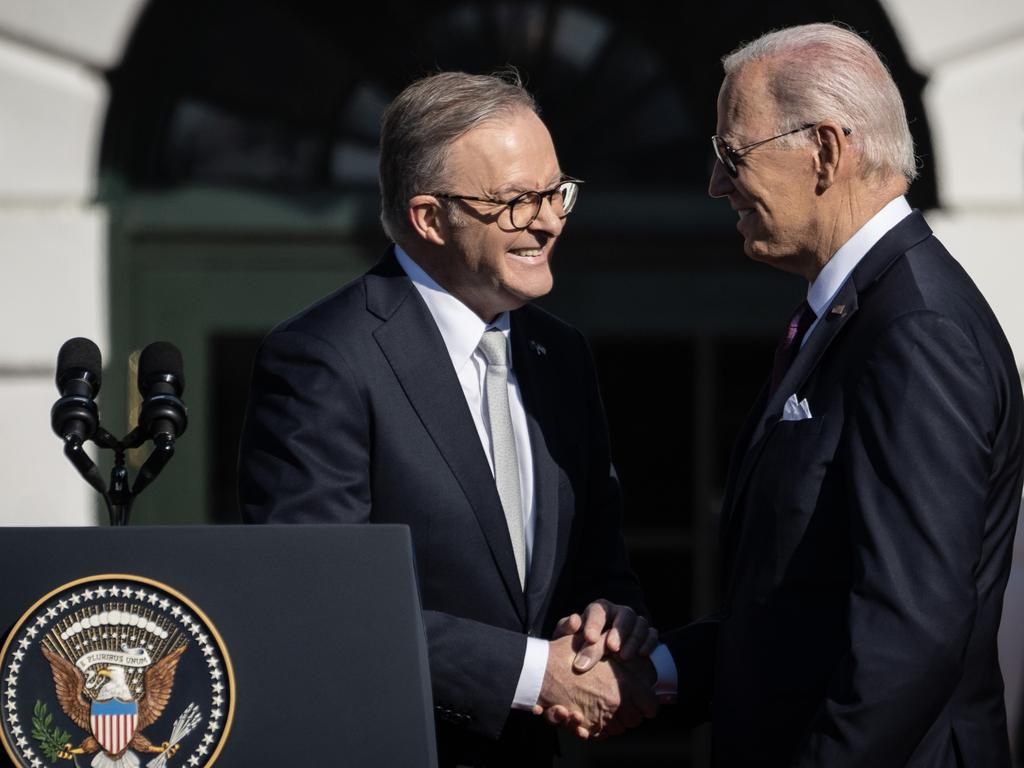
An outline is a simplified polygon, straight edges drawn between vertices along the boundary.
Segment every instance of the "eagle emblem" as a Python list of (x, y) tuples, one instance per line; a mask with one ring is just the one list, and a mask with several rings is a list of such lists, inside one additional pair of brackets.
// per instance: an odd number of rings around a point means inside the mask
[(57, 696), (61, 709), (77, 726), (90, 734), (77, 747), (67, 744), (57, 757), (68, 758), (72, 755), (102, 753), (102, 758), (92, 761), (94, 768), (139, 768), (140, 761), (132, 752), (175, 754), (178, 745), (154, 744), (142, 733), (161, 716), (171, 695), (178, 660), (187, 648), (186, 644), (180, 645), (142, 673), (141, 692), (137, 700), (135, 691), (128, 684), (126, 668), (116, 664), (105, 664), (93, 672), (94, 680), (99, 682), (98, 690), (90, 694), (86, 675), (74, 664), (44, 643), (41, 650), (51, 668)]
[(114, 575), (79, 580), (56, 590), (31, 608), (9, 634), (0, 656), (0, 741), (21, 768), (41, 768), (62, 763), (70, 768), (147, 768), (200, 768), (214, 764), (226, 738), (233, 709), (233, 678), (226, 650), (209, 621), (191, 602), (168, 587), (142, 577)]

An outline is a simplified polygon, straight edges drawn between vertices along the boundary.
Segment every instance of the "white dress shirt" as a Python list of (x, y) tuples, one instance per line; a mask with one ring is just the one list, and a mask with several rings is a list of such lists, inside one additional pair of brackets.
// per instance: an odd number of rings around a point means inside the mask
[[(487, 361), (477, 348), (485, 330), (496, 327), (510, 340), (509, 313), (502, 313), (493, 323), (486, 323), (468, 307), (444, 289), (396, 244), (395, 253), (398, 261), (423, 299), (443, 339), (475, 425), (484, 452), (493, 474), (494, 464), (488, 411), (484, 396)], [(536, 510), (532, 453), (525, 411), (512, 360), (508, 354), (508, 399), (518, 459), (525, 543), (526, 573), (530, 568), (535, 530)], [(523, 667), (513, 701), (513, 709), (531, 709), (537, 702), (546, 669), (548, 653), (548, 641), (529, 636)]]
[(809, 328), (802, 341), (801, 348), (813, 332), (822, 316), (829, 307), (860, 261), (875, 244), (890, 230), (913, 211), (904, 196), (899, 196), (891, 201), (870, 219), (839, 249), (825, 265), (815, 280), (809, 284), (807, 292), (807, 301), (817, 318)]

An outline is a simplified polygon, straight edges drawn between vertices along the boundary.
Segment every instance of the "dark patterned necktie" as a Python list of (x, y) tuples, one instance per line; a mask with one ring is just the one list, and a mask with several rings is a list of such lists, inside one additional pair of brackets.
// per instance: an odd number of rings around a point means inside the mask
[(784, 336), (780, 339), (775, 352), (770, 388), (769, 397), (775, 392), (800, 349), (802, 341), (807, 331), (817, 317), (806, 300), (799, 305), (791, 318)]

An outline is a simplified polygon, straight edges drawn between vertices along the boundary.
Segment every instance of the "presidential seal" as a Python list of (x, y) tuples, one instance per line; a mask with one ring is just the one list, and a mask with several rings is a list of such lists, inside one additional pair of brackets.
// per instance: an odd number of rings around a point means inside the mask
[(234, 702), (233, 677), (228, 654), (217, 631), (198, 607), (166, 585), (135, 575), (102, 575), (81, 579), (57, 588), (30, 608), (9, 632), (0, 654), (0, 740), (15, 765), (27, 768), (64, 765), (79, 768), (151, 768), (212, 766), (230, 731)]

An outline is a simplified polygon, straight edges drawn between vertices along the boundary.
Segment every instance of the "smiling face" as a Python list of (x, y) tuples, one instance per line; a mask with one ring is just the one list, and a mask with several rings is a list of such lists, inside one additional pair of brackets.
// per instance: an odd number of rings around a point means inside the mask
[[(751, 258), (784, 270), (807, 276), (816, 273), (820, 258), (822, 235), (817, 219), (819, 206), (814, 146), (803, 144), (793, 147), (776, 140), (753, 149), (741, 158), (736, 179), (730, 177), (721, 163), (716, 161), (709, 184), (709, 194), (713, 197), (726, 197), (739, 218), (737, 228), (744, 239), (744, 251)], [(777, 118), (775, 105), (767, 87), (767, 68), (763, 62), (752, 62), (725, 79), (719, 94), (717, 132), (735, 149), (779, 133), (784, 123)], [(795, 115), (793, 121), (812, 119), (817, 116)]]
[[(548, 293), (554, 284), (549, 259), (565, 222), (556, 216), (547, 200), (533, 223), (523, 231), (513, 230), (508, 209), (482, 201), (451, 201), (458, 215), (448, 216), (450, 226), (442, 253), (431, 259), (429, 272), (439, 283), (489, 323), (497, 315)], [(523, 191), (551, 189), (562, 177), (550, 134), (536, 114), (527, 110), (519, 110), (508, 116), (481, 124), (454, 141), (448, 155), (446, 193), (508, 201)]]

